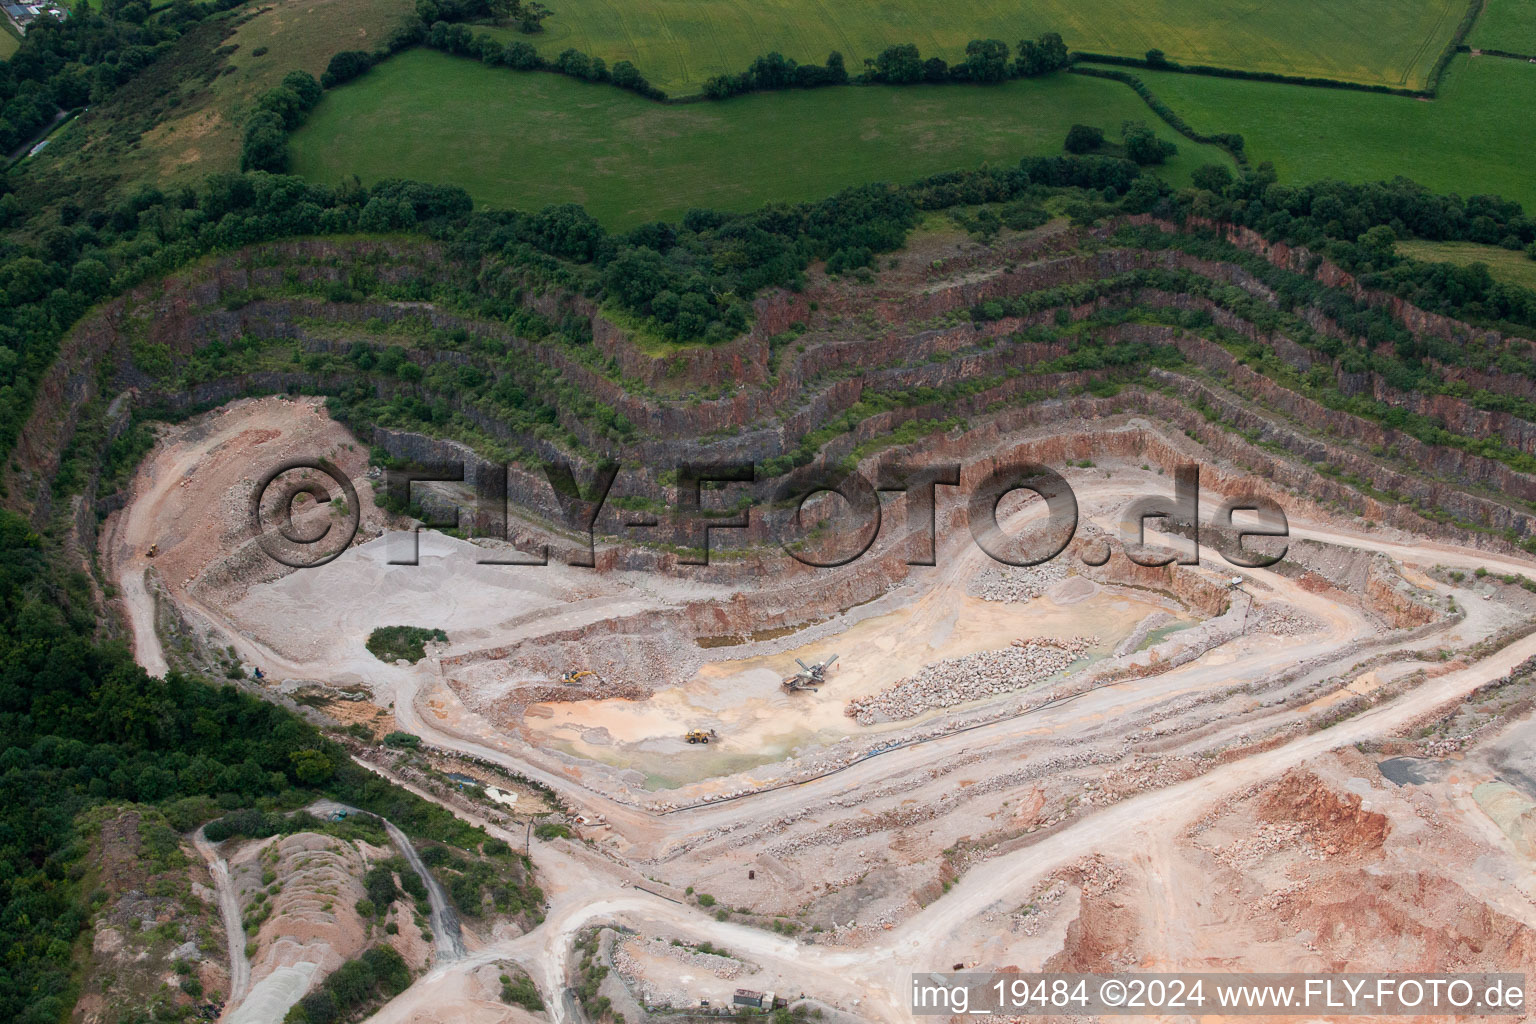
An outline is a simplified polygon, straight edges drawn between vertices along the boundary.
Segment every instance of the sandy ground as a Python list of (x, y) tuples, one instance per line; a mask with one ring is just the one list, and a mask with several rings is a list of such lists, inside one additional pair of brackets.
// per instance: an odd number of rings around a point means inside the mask
[[(1109, 653), (1141, 620), (1162, 607), (1124, 591), (1110, 593), (1090, 582), (1093, 594), (1064, 605), (1043, 597), (1026, 605), (989, 602), (955, 593), (951, 587), (935, 589), (905, 608), (859, 622), (837, 636), (777, 654), (706, 663), (690, 682), (663, 690), (647, 701), (603, 700), (531, 705), (526, 720), (538, 743), (551, 744), (582, 757), (641, 770), (654, 779), (675, 784), (726, 774), (794, 757), (814, 744), (829, 744), (854, 735), (903, 731), (946, 712), (938, 711), (881, 727), (859, 726), (843, 712), (848, 700), (877, 692), (935, 661), (997, 648), (1014, 638), (1088, 635), (1100, 638), (1088, 652), (1091, 660)], [(785, 692), (779, 681), (797, 670), (796, 659), (815, 664), (835, 654), (839, 657), (819, 691)], [(684, 730), (715, 729), (720, 737), (706, 749), (681, 740)]]

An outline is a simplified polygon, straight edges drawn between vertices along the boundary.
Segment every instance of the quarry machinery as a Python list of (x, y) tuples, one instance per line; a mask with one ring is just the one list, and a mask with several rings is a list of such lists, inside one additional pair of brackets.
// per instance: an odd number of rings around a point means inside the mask
[(781, 684), (787, 691), (814, 690), (826, 682), (825, 673), (839, 657), (835, 653), (823, 661), (809, 666), (799, 658), (795, 659), (801, 670), (782, 679)]
[(694, 729), (688, 731), (685, 735), (686, 741), (691, 744), (709, 744), (713, 739), (718, 739), (718, 735), (714, 729), (705, 730), (701, 729)]

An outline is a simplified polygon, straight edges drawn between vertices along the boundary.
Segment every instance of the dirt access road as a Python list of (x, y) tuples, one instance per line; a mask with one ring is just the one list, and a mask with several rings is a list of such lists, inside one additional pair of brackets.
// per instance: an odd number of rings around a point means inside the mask
[(203, 828), (199, 828), (193, 835), (194, 846), (208, 866), (214, 883), (226, 936), (230, 966), (230, 992), (226, 1005), (231, 1009), (238, 1006), (250, 989), (251, 965), (246, 953), (246, 938), (241, 908), (225, 861), (206, 838)]

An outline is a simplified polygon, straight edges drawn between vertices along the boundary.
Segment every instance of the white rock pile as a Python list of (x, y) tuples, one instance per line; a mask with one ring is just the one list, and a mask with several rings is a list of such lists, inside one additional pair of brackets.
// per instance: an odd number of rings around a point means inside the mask
[(706, 953), (692, 947), (665, 943), (656, 947), (666, 956), (683, 964), (696, 971), (709, 973), (719, 978), (729, 980), (739, 977), (747, 967), (745, 963), (732, 957), (713, 953)]
[(1275, 604), (1267, 607), (1256, 626), (1259, 632), (1285, 637), (1301, 635), (1317, 632), (1325, 628), (1322, 623), (1292, 606)]
[(1037, 566), (1023, 567), (991, 565), (973, 577), (967, 588), (968, 595), (984, 600), (999, 602), (1025, 602), (1039, 597), (1052, 586), (1067, 577), (1068, 571), (1065, 559), (1058, 558)]
[(1100, 640), (1095, 636), (1076, 636), (1067, 638), (1032, 638), (1015, 640), (1011, 647), (942, 660), (924, 667), (920, 672), (870, 696), (851, 700), (845, 708), (845, 714), (863, 724), (905, 720), (932, 709), (947, 707), (1027, 688), (1064, 670)]

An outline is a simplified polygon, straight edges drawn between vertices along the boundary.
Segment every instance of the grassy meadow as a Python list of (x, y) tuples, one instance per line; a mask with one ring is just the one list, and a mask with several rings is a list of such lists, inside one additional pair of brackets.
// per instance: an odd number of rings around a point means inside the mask
[(294, 171), (312, 179), (332, 182), (354, 173), (367, 183), (391, 176), (462, 185), (483, 205), (528, 209), (566, 202), (581, 203), (606, 224), (617, 227), (679, 216), (691, 207), (749, 210), (770, 201), (818, 199), (846, 186), (877, 180), (904, 182), (937, 172), (1060, 153), (1069, 126), (1078, 121), (1096, 124), (1116, 138), (1122, 119), (1144, 119), (1180, 149), (1165, 173), (1181, 184), (1201, 163), (1231, 162), (1219, 148), (1196, 145), (1173, 134), (1122, 84), (1066, 74), (993, 86), (849, 87), (746, 96), (723, 102), (661, 106), (615, 88), (544, 73), (516, 72), (421, 49), (394, 57), (356, 81), (329, 92), (291, 142)]
[(1467, 40), (1470, 47), (1494, 49), (1536, 56), (1536, 0), (1486, 0), (1484, 9)]
[(1485, 264), (1494, 279), (1513, 285), (1536, 289), (1536, 262), (1525, 256), (1523, 252), (1505, 249), (1501, 247), (1467, 242), (1440, 242), (1415, 239), (1398, 243), (1397, 248), (1400, 254), (1428, 262), (1443, 262), (1461, 266), (1477, 263)]
[[(559, 0), (542, 33), (530, 38), (547, 57), (571, 46), (609, 61), (629, 59), (656, 85), (674, 96), (698, 93), (709, 76), (743, 69), (757, 56), (773, 49), (802, 62), (821, 62), (831, 49), (842, 52), (851, 71), (892, 43), (915, 43), (925, 55), (960, 60), (970, 39), (996, 37), (1014, 47), (1019, 39), (1057, 30), (1071, 49), (1136, 57), (1155, 47), (1178, 61), (1401, 87), (1420, 87), (1466, 9), (1466, 0), (1226, 0), (1219, 5), (1202, 0), (1037, 0), (1029, 4), (999, 4), (981, 0), (955, 0), (942, 4), (903, 0), (830, 3), (825, 0)], [(514, 28), (499, 30), (507, 39), (519, 36)]]
[(1444, 79), (1438, 98), (1433, 101), (1370, 93), (1226, 79), (1169, 72), (1136, 72), (1149, 87), (1199, 131), (1235, 131), (1243, 134), (1251, 161), (1273, 160), (1282, 180), (1299, 183), (1330, 178), (1361, 181), (1407, 176), (1432, 189), (1463, 194), (1497, 193), (1536, 210), (1536, 176), (1530, 172), (1530, 131), (1515, 128), (1531, 124), (1536, 104), (1536, 65), (1504, 58), (1456, 56)]

